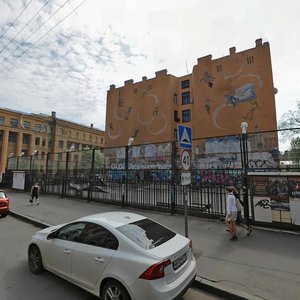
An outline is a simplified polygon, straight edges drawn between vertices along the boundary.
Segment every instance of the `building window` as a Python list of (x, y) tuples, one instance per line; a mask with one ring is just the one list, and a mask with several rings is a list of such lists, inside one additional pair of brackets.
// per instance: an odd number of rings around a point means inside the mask
[(23, 137), (23, 142), (22, 140), (23, 144), (29, 145), (30, 137), (30, 135), (26, 134), (24, 134)]
[(44, 160), (45, 160), (46, 154), (45, 156), (45, 152), (42, 152), (41, 155), (41, 159)]
[(190, 104), (191, 103), (190, 96), (190, 92), (185, 92), (183, 93), (182, 94), (182, 105)]
[(63, 140), (59, 140), (59, 147), (61, 150), (64, 146), (64, 141)]
[(23, 124), (23, 128), (28, 129), (30, 129), (30, 122), (28, 121), (24, 121), (22, 122)]
[(178, 104), (178, 94), (174, 93), (173, 96), (173, 102), (174, 104)]
[(178, 134), (177, 136), (178, 132), (177, 134), (177, 129), (174, 129), (174, 139), (177, 140), (178, 138)]
[(58, 135), (63, 135), (63, 128), (60, 127), (58, 133), (60, 134)]
[(179, 122), (180, 120), (178, 113), (178, 111), (174, 111), (174, 121)]
[(248, 56), (247, 59), (247, 63), (250, 64), (254, 63), (254, 56)]
[(17, 140), (17, 133), (13, 132), (9, 132), (9, 142), (16, 142)]
[(218, 71), (216, 72), (221, 72), (222, 70), (222, 65), (217, 65), (216, 70)]
[(74, 145), (74, 149), (77, 150), (79, 150), (79, 143), (75, 143)]
[(40, 144), (40, 139), (41, 138), (37, 137), (35, 139), (35, 145), (39, 146)]
[(43, 132), (47, 132), (47, 125), (43, 125), (42, 128), (41, 132), (42, 131)]
[(57, 156), (58, 161), (62, 161), (62, 153), (58, 153), (58, 158)]
[(79, 139), (79, 132), (76, 132), (76, 138)]
[(181, 82), (181, 87), (182, 89), (189, 88), (190, 84), (189, 86), (189, 80), (185, 80)]
[(4, 117), (0, 117), (0, 125), (4, 125)]
[(43, 138), (42, 141), (42, 147), (45, 147), (46, 145), (46, 139)]
[(185, 122), (190, 122), (191, 120), (191, 115), (190, 110), (183, 110), (182, 113), (182, 121)]
[(18, 120), (16, 119), (11, 119), (10, 122), (10, 126), (13, 128), (17, 128), (18, 126)]
[(101, 138), (101, 144), (103, 144), (103, 138)]
[(36, 124), (35, 127), (34, 131), (35, 130), (37, 132), (41, 131), (41, 124)]

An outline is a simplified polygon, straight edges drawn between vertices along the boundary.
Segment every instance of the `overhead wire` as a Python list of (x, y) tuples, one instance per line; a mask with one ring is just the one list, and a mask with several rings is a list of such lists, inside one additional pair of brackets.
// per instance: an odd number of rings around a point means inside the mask
[(0, 52), (0, 54), (13, 42), (26, 27), (30, 24), (39, 13), (43, 10), (45, 6), (47, 6), (50, 1), (47, 1), (34, 15), (22, 28), (22, 29), (18, 31), (16, 35), (11, 39), (10, 40), (4, 47)]
[(2, 35), (1, 34), (0, 41), (3, 37), (8, 31), (18, 20), (20, 18), (27, 8), (31, 3), (33, 0), (30, 0), (27, 5), (26, 5), (18, 16), (10, 25)]
[(44, 25), (58, 13), (67, 3), (71, 1), (72, 0), (67, 0), (52, 14), (40, 25), (37, 28), (37, 29), (32, 32), (25, 40), (10, 53), (7, 57), (3, 58), (3, 59), (0, 63), (1, 64), (5, 61), (12, 55), (23, 45), (38, 31), (42, 28), (43, 24)]

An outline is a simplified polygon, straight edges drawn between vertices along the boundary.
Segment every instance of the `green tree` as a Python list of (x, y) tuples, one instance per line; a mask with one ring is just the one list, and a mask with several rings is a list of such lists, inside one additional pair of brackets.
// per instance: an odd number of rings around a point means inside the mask
[(291, 140), (291, 150), (289, 152), (289, 160), (293, 161), (294, 163), (299, 164), (300, 156), (300, 137), (297, 137)]
[(299, 136), (300, 132), (300, 100), (296, 101), (297, 109), (295, 110), (290, 110), (282, 115), (282, 116), (278, 124), (278, 128), (281, 129), (289, 129), (287, 130), (281, 131), (281, 137), (282, 141), (286, 141), (289, 139), (296, 138), (294, 137)]

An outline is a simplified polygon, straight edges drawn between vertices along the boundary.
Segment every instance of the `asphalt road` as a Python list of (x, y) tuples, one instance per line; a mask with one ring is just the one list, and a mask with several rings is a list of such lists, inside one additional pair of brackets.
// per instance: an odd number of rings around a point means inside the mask
[[(32, 234), (40, 229), (10, 216), (4, 218), (0, 218), (0, 235), (1, 239), (0, 254), (0, 299), (3, 300), (53, 300), (61, 299), (84, 300), (96, 300), (97, 298), (68, 282), (49, 272), (44, 272), (39, 275), (35, 275), (30, 272), (27, 265), (27, 244)], [(184, 296), (182, 300), (217, 300), (222, 298), (220, 298), (197, 289), (191, 288)]]

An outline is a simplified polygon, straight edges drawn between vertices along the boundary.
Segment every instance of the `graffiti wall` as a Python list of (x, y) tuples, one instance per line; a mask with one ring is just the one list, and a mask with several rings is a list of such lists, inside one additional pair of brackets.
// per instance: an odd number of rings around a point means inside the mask
[(300, 177), (277, 176), (252, 176), (250, 181), (251, 185), (251, 195), (253, 200), (254, 216), (256, 221), (268, 222), (287, 223), (296, 225), (300, 225)]

